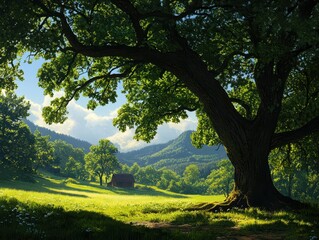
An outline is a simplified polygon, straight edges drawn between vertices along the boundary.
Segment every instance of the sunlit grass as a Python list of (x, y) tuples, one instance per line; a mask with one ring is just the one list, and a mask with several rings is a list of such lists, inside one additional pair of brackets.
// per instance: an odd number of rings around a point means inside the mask
[(62, 180), (43, 178), (45, 179), (38, 179), (36, 183), (14, 182), (3, 182), (0, 192), (0, 196), (13, 197), (24, 203), (29, 204), (31, 201), (43, 205), (49, 205), (63, 208), (68, 211), (86, 210), (104, 214), (125, 222), (138, 221), (142, 219), (146, 221), (150, 221), (154, 220), (154, 215), (160, 221), (168, 221), (172, 213), (181, 212), (186, 208), (192, 205), (200, 202), (221, 201), (224, 196), (213, 196), (183, 195), (161, 190), (155, 187), (149, 188), (139, 186), (135, 189), (127, 189), (109, 188), (101, 187), (93, 183), (84, 185), (82, 184), (74, 184), (70, 183), (64, 184)]
[[(92, 239), (116, 239), (120, 236), (124, 239), (143, 239), (183, 239), (183, 235), (190, 239), (214, 239), (218, 236), (226, 236), (224, 237), (254, 235), (256, 239), (261, 235), (286, 239), (309, 239), (313, 236), (319, 236), (318, 213), (313, 211), (295, 212), (280, 211), (276, 212), (268, 212), (256, 209), (241, 210), (237, 209), (226, 212), (212, 213), (201, 211), (187, 211), (189, 207), (205, 202), (218, 202), (223, 200), (224, 196), (206, 196), (178, 194), (162, 190), (155, 187), (147, 187), (138, 185), (135, 189), (126, 189), (102, 187), (95, 183), (71, 183), (77, 181), (53, 178), (36, 178), (36, 182), (0, 181), (0, 229), (2, 224), (8, 235), (1, 235), (2, 239), (13, 239), (20, 235), (26, 238), (57, 238), (55, 231), (64, 230), (65, 234), (58, 237), (66, 239), (72, 236), (78, 239), (86, 239), (88, 234), (95, 237)], [(169, 230), (143, 230), (135, 226), (144, 225), (149, 226), (151, 223), (159, 227), (169, 225)], [(107, 238), (101, 236), (109, 230), (114, 234)], [(112, 228), (122, 229), (114, 232)], [(51, 229), (54, 222), (55, 228)], [(11, 230), (15, 235), (11, 236)]]

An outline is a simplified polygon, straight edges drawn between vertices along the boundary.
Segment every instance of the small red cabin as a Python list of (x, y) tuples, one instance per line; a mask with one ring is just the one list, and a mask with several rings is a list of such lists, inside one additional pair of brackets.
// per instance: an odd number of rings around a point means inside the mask
[(134, 178), (132, 174), (113, 174), (112, 178), (110, 183), (108, 183), (108, 186), (118, 187), (127, 188), (134, 188), (134, 184), (135, 182)]

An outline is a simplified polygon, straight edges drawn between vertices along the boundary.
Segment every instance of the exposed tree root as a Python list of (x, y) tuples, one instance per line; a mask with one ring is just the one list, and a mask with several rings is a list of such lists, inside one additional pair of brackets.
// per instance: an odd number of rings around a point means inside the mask
[(189, 211), (200, 210), (212, 212), (218, 212), (229, 211), (233, 209), (244, 209), (252, 207), (260, 208), (261, 209), (270, 211), (279, 210), (297, 210), (309, 208), (311, 206), (292, 199), (288, 197), (284, 196), (278, 192), (276, 192), (272, 195), (266, 197), (262, 199), (258, 198), (257, 200), (254, 198), (247, 195), (242, 194), (242, 193), (238, 191), (236, 192), (232, 192), (223, 203), (205, 203), (199, 204), (191, 208), (188, 208)]

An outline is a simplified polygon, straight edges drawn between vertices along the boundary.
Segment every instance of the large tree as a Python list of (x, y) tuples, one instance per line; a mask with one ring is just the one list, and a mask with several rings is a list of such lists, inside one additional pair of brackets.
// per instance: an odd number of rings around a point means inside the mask
[[(279, 193), (274, 187), (269, 170), (268, 155), (274, 149), (319, 131), (318, 77), (319, 9), (317, 0), (288, 0), (266, 1), (228, 0), (221, 1), (203, 0), (97, 0), (93, 1), (79, 0), (27, 0), (22, 3), (18, 0), (3, 0), (0, 20), (3, 33), (0, 39), (2, 58), (0, 75), (8, 71), (17, 72), (12, 60), (26, 51), (30, 51), (30, 56), (42, 57), (46, 60), (39, 72), (39, 85), (45, 89), (45, 93), (53, 95), (54, 90), (64, 90), (64, 97), (54, 100), (50, 107), (43, 109), (47, 122), (60, 122), (65, 120), (66, 106), (71, 99), (78, 99), (81, 94), (90, 98), (88, 107), (93, 109), (98, 105), (116, 101), (116, 88), (121, 79), (128, 102), (119, 111), (115, 123), (123, 132), (127, 127), (135, 129), (135, 138), (148, 141), (154, 137), (158, 125), (170, 121), (177, 122), (187, 117), (187, 111), (197, 111), (199, 123), (197, 131), (193, 136), (193, 141), (198, 145), (220, 142), (226, 147), (228, 156), (235, 169), (235, 186), (227, 201), (228, 205), (273, 208), (299, 205), (294, 201)], [(10, 87), (10, 82), (6, 81), (3, 85)]]

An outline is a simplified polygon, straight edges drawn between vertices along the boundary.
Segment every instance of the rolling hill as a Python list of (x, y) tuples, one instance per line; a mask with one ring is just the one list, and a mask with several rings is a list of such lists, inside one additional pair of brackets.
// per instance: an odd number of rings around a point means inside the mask
[(190, 134), (191, 136), (192, 131), (186, 131), (177, 138), (164, 144), (153, 145), (137, 150), (125, 153), (120, 153), (117, 155), (120, 162), (124, 163), (130, 166), (135, 162), (141, 166), (145, 166), (150, 165), (156, 168), (160, 168), (165, 167), (169, 168), (179, 173), (183, 172), (186, 166), (193, 163), (197, 164), (200, 167), (201, 171), (209, 171), (215, 166), (217, 161), (224, 158), (227, 158), (227, 156), (223, 146), (205, 146), (200, 149), (195, 148), (191, 143)]
[(73, 137), (63, 134), (57, 133), (53, 131), (46, 128), (35, 125), (34, 123), (26, 119), (24, 121), (29, 127), (32, 133), (37, 129), (39, 130), (42, 136), (50, 136), (50, 140), (52, 141), (57, 140), (61, 140), (66, 142), (72, 145), (76, 148), (80, 148), (84, 149), (84, 152), (87, 153), (89, 152), (89, 149), (91, 145), (90, 143), (82, 140), (77, 139)]
[[(158, 169), (165, 167), (171, 169), (180, 174), (181, 174), (188, 165), (194, 163), (198, 165), (201, 171), (202, 175), (208, 175), (212, 168), (215, 168), (219, 159), (228, 158), (223, 147), (224, 146), (204, 146), (200, 149), (195, 148), (191, 143), (190, 134), (191, 136), (192, 131), (186, 131), (177, 138), (166, 143), (148, 146), (141, 149), (123, 153), (118, 153), (117, 156), (120, 162), (132, 166), (135, 162), (142, 166), (152, 166)], [(87, 142), (64, 134), (60, 134), (46, 128), (40, 127), (28, 120), (24, 120), (33, 133), (37, 128), (43, 136), (49, 135), (51, 140), (62, 140), (72, 145), (77, 148), (83, 148), (85, 153), (89, 152), (91, 144)]]

